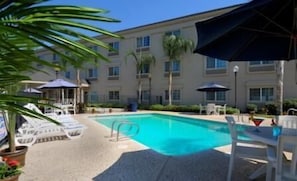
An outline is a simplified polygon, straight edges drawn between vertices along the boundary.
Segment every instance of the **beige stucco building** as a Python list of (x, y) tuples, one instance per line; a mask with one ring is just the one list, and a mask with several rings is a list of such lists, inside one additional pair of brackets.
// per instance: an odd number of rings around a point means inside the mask
[[(168, 64), (168, 58), (164, 53), (162, 45), (162, 39), (165, 34), (172, 33), (177, 34), (186, 39), (190, 39), (197, 43), (197, 36), (195, 26), (196, 22), (210, 18), (231, 10), (235, 7), (229, 7), (182, 17), (115, 32), (126, 38), (122, 39), (116, 39), (104, 36), (98, 36), (97, 38), (111, 45), (118, 50), (118, 53), (110, 52), (99, 47), (88, 45), (101, 53), (110, 59), (110, 63), (101, 61), (97, 67), (93, 65), (84, 65), (84, 68), (80, 69), (80, 79), (86, 80), (89, 84), (81, 95), (90, 102), (113, 102), (126, 103), (132, 98), (136, 98), (138, 89), (137, 80), (137, 74), (135, 62), (131, 57), (125, 62), (125, 57), (128, 51), (132, 50), (143, 54), (150, 53), (156, 57), (156, 63), (143, 71), (142, 80), (142, 95), (143, 103), (156, 103), (167, 104), (168, 77), (166, 72)], [(245, 62), (231, 62), (215, 59), (190, 52), (188, 52), (179, 59), (172, 66), (174, 73), (172, 88), (173, 90), (173, 104), (204, 104), (208, 102), (213, 102), (217, 104), (226, 104), (230, 106), (235, 106), (235, 75), (232, 68), (236, 65), (240, 68), (237, 74), (237, 89), (236, 103), (243, 111), (248, 103), (263, 104), (275, 101), (277, 82), (275, 62), (271, 61)], [(297, 75), (296, 70), (297, 66), (296, 61), (285, 62), (284, 85), (284, 99), (297, 97)], [(226, 92), (212, 92), (206, 93), (195, 90), (204, 83), (215, 82), (231, 89)], [(77, 76), (77, 70), (72, 67), (67, 67), (67, 71), (59, 72), (59, 76), (63, 76), (76, 82)], [(37, 54), (42, 58), (59, 63), (59, 57), (47, 51), (38, 51)], [(32, 80), (39, 80), (41, 75), (37, 76), (32, 75)]]

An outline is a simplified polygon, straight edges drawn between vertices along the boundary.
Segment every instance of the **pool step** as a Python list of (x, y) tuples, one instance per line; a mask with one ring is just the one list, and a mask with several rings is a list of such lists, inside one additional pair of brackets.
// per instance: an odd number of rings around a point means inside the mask
[(136, 129), (136, 131), (130, 135), (126, 135), (126, 137), (130, 137), (134, 136), (138, 134), (139, 130), (140, 129), (138, 124), (131, 122), (127, 120), (116, 120), (112, 122), (111, 131), (110, 137), (112, 138), (114, 135), (113, 131), (114, 132), (116, 126), (117, 135), (116, 133), (116, 141), (119, 141), (120, 134), (120, 130), (123, 126), (127, 125), (131, 126), (127, 129), (130, 131), (134, 130), (131, 128), (135, 127)]

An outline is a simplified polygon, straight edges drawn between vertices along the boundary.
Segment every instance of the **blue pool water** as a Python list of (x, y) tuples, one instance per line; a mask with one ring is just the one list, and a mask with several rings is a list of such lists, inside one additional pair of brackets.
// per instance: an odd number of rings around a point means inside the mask
[[(220, 146), (226, 145), (231, 143), (231, 140), (227, 124), (225, 123), (210, 121), (199, 119), (193, 119), (184, 117), (159, 114), (135, 114), (131, 115), (103, 116), (94, 117), (96, 121), (110, 128), (111, 128), (113, 120), (128, 120), (139, 125), (139, 133), (131, 137), (133, 139), (158, 152), (165, 155), (171, 155), (173, 156), (190, 154)], [(132, 134), (136, 132), (137, 127), (123, 125), (120, 130), (122, 134)], [(242, 127), (238, 127), (239, 131), (245, 129)]]

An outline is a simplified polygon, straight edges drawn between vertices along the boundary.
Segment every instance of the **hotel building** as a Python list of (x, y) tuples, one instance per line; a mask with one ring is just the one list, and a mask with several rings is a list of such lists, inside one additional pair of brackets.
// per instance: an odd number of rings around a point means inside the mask
[[(137, 99), (138, 89), (138, 79), (135, 61), (131, 57), (125, 62), (126, 54), (131, 50), (142, 54), (149, 53), (156, 57), (156, 62), (145, 68), (142, 72), (142, 103), (146, 104), (150, 103), (154, 104), (158, 103), (166, 105), (168, 102), (168, 65), (168, 59), (163, 50), (162, 42), (164, 34), (174, 34), (189, 40), (193, 40), (196, 44), (199, 39), (196, 32), (195, 23), (221, 14), (232, 10), (235, 6), (195, 14), (123, 30), (114, 33), (124, 36), (124, 39), (117, 39), (100, 35), (96, 37), (102, 41), (107, 43), (117, 50), (117, 53), (106, 50), (95, 46), (87, 45), (110, 59), (110, 63), (99, 60), (98, 66), (90, 65), (85, 65), (79, 71), (72, 67), (68, 67), (65, 71), (58, 72), (59, 76), (72, 81), (76, 82), (78, 72), (81, 81), (85, 84), (81, 96), (85, 102), (94, 103), (115, 103), (126, 104), (133, 99)], [(205, 56), (191, 52), (187, 52), (181, 56), (180, 60), (174, 61), (172, 65), (173, 74), (172, 91), (172, 104), (185, 105), (213, 103), (220, 104), (226, 104), (229, 106), (236, 106), (244, 111), (248, 103), (260, 105), (275, 102), (276, 96), (277, 79), (276, 72), (276, 62), (272, 61), (230, 62)], [(297, 65), (295, 60), (285, 62), (284, 83), (284, 99), (288, 99), (296, 97), (297, 87)], [(225, 92), (200, 92), (195, 89), (209, 82), (215, 82), (231, 89)], [(44, 76), (40, 75), (40, 73), (31, 75), (33, 81), (47, 81), (55, 78), (55, 70), (48, 70), (49, 74)], [(43, 50), (39, 50), (37, 55), (47, 60), (59, 63), (59, 57), (51, 52)], [(234, 66), (239, 67), (235, 80)]]

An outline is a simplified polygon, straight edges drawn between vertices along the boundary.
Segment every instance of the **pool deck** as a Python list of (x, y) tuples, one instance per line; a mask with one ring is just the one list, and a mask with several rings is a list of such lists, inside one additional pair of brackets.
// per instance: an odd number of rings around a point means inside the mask
[[(170, 156), (165, 156), (157, 153), (134, 141), (129, 139), (117, 142), (110, 138), (110, 130), (89, 118), (98, 114), (78, 114), (73, 116), (88, 127), (82, 138), (71, 140), (58, 140), (38, 143), (29, 148), (26, 157), (26, 164), (24, 168), (24, 173), (20, 176), (19, 181), (116, 181), (192, 181), (196, 180), (203, 181), (222, 181), (226, 180), (229, 159), (230, 145), (186, 156), (180, 156), (176, 157)], [(237, 159), (235, 163), (235, 168), (233, 174), (233, 180), (236, 181), (248, 180), (248, 176), (261, 165), (241, 159)], [(213, 120), (221, 121), (225, 122), (224, 115), (219, 115), (209, 116), (193, 114), (169, 113), (174, 114)], [(269, 120), (266, 121), (262, 124), (270, 124)], [(265, 180), (265, 176), (258, 179), (256, 180)], [(106, 113), (109, 115), (118, 113)]]

